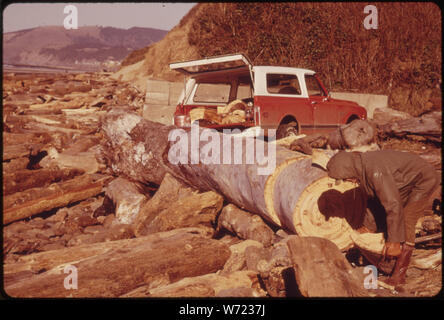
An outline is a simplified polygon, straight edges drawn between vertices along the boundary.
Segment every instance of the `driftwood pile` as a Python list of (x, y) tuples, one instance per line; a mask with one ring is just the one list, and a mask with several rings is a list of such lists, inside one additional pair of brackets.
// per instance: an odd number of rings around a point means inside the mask
[[(211, 297), (370, 296), (376, 294), (364, 288), (363, 267), (352, 265), (334, 243), (326, 239), (291, 235), (284, 229), (259, 216), (235, 206), (229, 199), (212, 190), (203, 190), (182, 169), (171, 170), (161, 165), (165, 155), (161, 149), (147, 150), (138, 143), (132, 154), (124, 154), (125, 148), (111, 154), (109, 135), (113, 135), (104, 119), (117, 110), (137, 114), (142, 114), (143, 95), (130, 85), (114, 81), (102, 74), (55, 74), (47, 75), (5, 74), (4, 79), (3, 155), (4, 290), (11, 297)], [(128, 130), (119, 131), (134, 141), (165, 141), (171, 128), (153, 122), (149, 131), (138, 130), (130, 121), (119, 125)]]

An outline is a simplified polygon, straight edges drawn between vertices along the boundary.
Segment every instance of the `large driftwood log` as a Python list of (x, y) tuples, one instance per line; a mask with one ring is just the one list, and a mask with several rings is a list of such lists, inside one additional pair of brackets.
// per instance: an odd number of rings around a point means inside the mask
[[(146, 120), (135, 114), (127, 112), (110, 112), (103, 120), (104, 144), (105, 156), (108, 160), (108, 164), (116, 174), (124, 174), (133, 180), (145, 183), (153, 182), (159, 184), (167, 172), (189, 185), (202, 191), (215, 191), (231, 203), (246, 211), (260, 215), (265, 219), (294, 233), (310, 231), (309, 235), (320, 235), (332, 240), (342, 249), (346, 249), (354, 245), (350, 234), (353, 230), (347, 223), (333, 219), (326, 221), (325, 216), (319, 213), (314, 219), (310, 219), (308, 213), (318, 212), (317, 199), (326, 191), (334, 189), (342, 193), (355, 187), (347, 181), (336, 187), (333, 179), (328, 178), (326, 171), (313, 163), (311, 156), (291, 151), (285, 148), (243, 135), (229, 135), (192, 127), (190, 131), (166, 126)], [(325, 158), (331, 156), (333, 152), (325, 151)], [(258, 153), (263, 154), (264, 158), (257, 158)], [(167, 140), (170, 133), (171, 143)], [(191, 152), (182, 152), (184, 148)], [(307, 223), (314, 227), (307, 228)]]
[(231, 204), (224, 207), (218, 219), (218, 228), (223, 228), (235, 234), (242, 239), (248, 239), (255, 240), (261, 243), (265, 246), (270, 246), (274, 239), (274, 233), (272, 229), (264, 223), (262, 219), (258, 216), (242, 210)]
[(195, 277), (188, 277), (171, 284), (151, 289), (146, 285), (122, 296), (127, 298), (144, 297), (265, 297), (266, 293), (260, 288), (259, 280), (256, 273), (252, 271), (246, 270), (244, 271), (238, 271), (225, 275), (221, 275), (214, 273), (204, 275)]
[(46, 187), (51, 183), (56, 182), (65, 181), (83, 173), (84, 172), (76, 169), (69, 169), (47, 168), (49, 169), (29, 170), (26, 169), (7, 174), (3, 176), (3, 194), (7, 195), (26, 190), (26, 189), (40, 187)]
[(33, 188), (4, 197), (3, 223), (7, 224), (13, 221), (23, 219), (39, 213), (59, 207), (94, 196), (102, 192), (104, 182), (108, 178), (96, 179), (89, 175), (83, 175), (67, 181), (58, 183), (54, 183), (45, 188)]
[[(100, 244), (103, 248), (99, 254), (78, 260), (71, 259), (47, 271), (5, 287), (5, 292), (13, 297), (118, 297), (144, 284), (153, 284), (157, 282), (174, 282), (186, 277), (191, 277), (215, 272), (221, 268), (229, 256), (229, 249), (225, 244), (188, 232), (175, 232), (166, 236), (159, 236), (155, 239), (149, 237), (111, 242)], [(68, 273), (64, 273), (65, 268), (70, 265), (76, 267), (77, 281), (77, 289), (71, 290), (65, 288)], [(73, 252), (79, 249), (75, 247), (68, 249), (61, 249)], [(110, 244), (112, 249), (107, 248), (105, 244)], [(118, 243), (119, 247), (115, 248)]]
[(436, 111), (434, 112), (428, 113), (420, 117), (413, 118), (409, 119), (400, 120), (381, 125), (379, 128), (380, 132), (380, 135), (389, 136), (394, 136), (403, 137), (407, 135), (418, 135), (425, 136), (429, 140), (440, 142), (442, 137), (442, 111)]
[(28, 278), (39, 273), (50, 270), (60, 265), (66, 264), (72, 261), (78, 261), (101, 254), (109, 250), (114, 250), (127, 245), (130, 240), (131, 245), (138, 245), (144, 242), (157, 241), (161, 241), (163, 238), (172, 236), (178, 233), (187, 233), (205, 237), (209, 237), (202, 229), (194, 228), (183, 228), (174, 230), (167, 232), (158, 233), (144, 237), (120, 240), (121, 239), (112, 239), (108, 241), (102, 241), (90, 244), (81, 244), (73, 247), (47, 251), (20, 256), (14, 263), (5, 263), (4, 270), (5, 285), (9, 285), (18, 281), (22, 278)]
[(359, 270), (353, 268), (343, 255), (335, 244), (326, 239), (314, 237), (306, 237), (290, 236), (287, 243), (292, 261), (298, 288), (301, 294), (306, 297), (346, 297), (369, 296), (363, 286), (364, 284), (363, 277), (358, 274)]

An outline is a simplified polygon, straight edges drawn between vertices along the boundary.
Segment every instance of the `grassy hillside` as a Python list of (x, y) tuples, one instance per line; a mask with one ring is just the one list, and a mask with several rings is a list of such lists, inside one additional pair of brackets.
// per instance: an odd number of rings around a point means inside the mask
[[(175, 42), (171, 41), (164, 46), (178, 49), (178, 42), (182, 47), (185, 40), (193, 55), (200, 57), (239, 52), (246, 54), (254, 64), (293, 66), (312, 69), (320, 73), (326, 85), (333, 91), (355, 91), (373, 93), (388, 94), (390, 98), (389, 103), (391, 107), (418, 115), (430, 106), (429, 100), (435, 101), (441, 97), (441, 12), (438, 6), (432, 3), (375, 3), (378, 10), (378, 29), (366, 30), (362, 22), (368, 14), (364, 13), (364, 7), (369, 3), (206, 3), (198, 4), (181, 22), (175, 29), (182, 30), (183, 37)], [(168, 36), (161, 41), (140, 54), (150, 58), (146, 63), (147, 69), (154, 70), (164, 52), (158, 50), (155, 46), (168, 41)], [(171, 78), (172, 74), (163, 68), (161, 72), (151, 72), (152, 77)], [(195, 57), (182, 57), (186, 60)]]

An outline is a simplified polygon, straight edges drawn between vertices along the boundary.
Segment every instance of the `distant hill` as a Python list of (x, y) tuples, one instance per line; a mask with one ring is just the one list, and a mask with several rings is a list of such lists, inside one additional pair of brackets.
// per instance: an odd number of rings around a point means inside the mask
[(12, 32), (3, 34), (3, 64), (21, 64), (28, 65), (73, 67), (83, 70), (115, 69), (118, 65), (130, 52), (147, 46), (160, 40), (166, 35), (167, 31), (158, 29), (133, 27), (129, 29), (122, 29), (110, 27), (86, 26), (76, 29), (68, 30), (61, 26), (46, 26)]
[(276, 65), (306, 68), (317, 71), (331, 91), (354, 91), (389, 95), (389, 106), (416, 115), (422, 113), (428, 101), (434, 98), (441, 98), (442, 65), (441, 10), (435, 3), (391, 2), (379, 2), (375, 4), (378, 10), (378, 28), (369, 30), (364, 29), (363, 20), (369, 15), (363, 12), (367, 3), (357, 2), (303, 2), (263, 3), (236, 2), (232, 3), (199, 3), (159, 42), (131, 53), (122, 63), (122, 68), (115, 76), (145, 84), (147, 78), (157, 78), (169, 80), (179, 80), (182, 76), (169, 70), (169, 63), (229, 53), (245, 53), (255, 65)]

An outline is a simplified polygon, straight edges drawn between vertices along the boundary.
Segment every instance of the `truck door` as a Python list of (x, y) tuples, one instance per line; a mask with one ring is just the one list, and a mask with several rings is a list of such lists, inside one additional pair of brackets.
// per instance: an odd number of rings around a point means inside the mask
[(288, 73), (282, 72), (283, 73), (261, 70), (261, 74), (255, 77), (263, 80), (259, 83), (256, 83), (255, 90), (260, 94), (255, 96), (255, 105), (260, 107), (261, 120), (260, 124), (263, 129), (277, 129), (282, 121), (286, 121), (291, 122), (295, 120), (303, 132), (308, 127), (312, 125), (312, 112), (311, 107), (306, 104), (306, 99), (302, 96), (301, 87), (297, 74)]
[(308, 98), (308, 102), (313, 110), (313, 131), (320, 133), (326, 133), (331, 131), (336, 128), (339, 124), (339, 116), (337, 108), (330, 100), (328, 97), (328, 93), (323, 89), (315, 75), (310, 75), (306, 74), (305, 77), (305, 81), (309, 99)]

